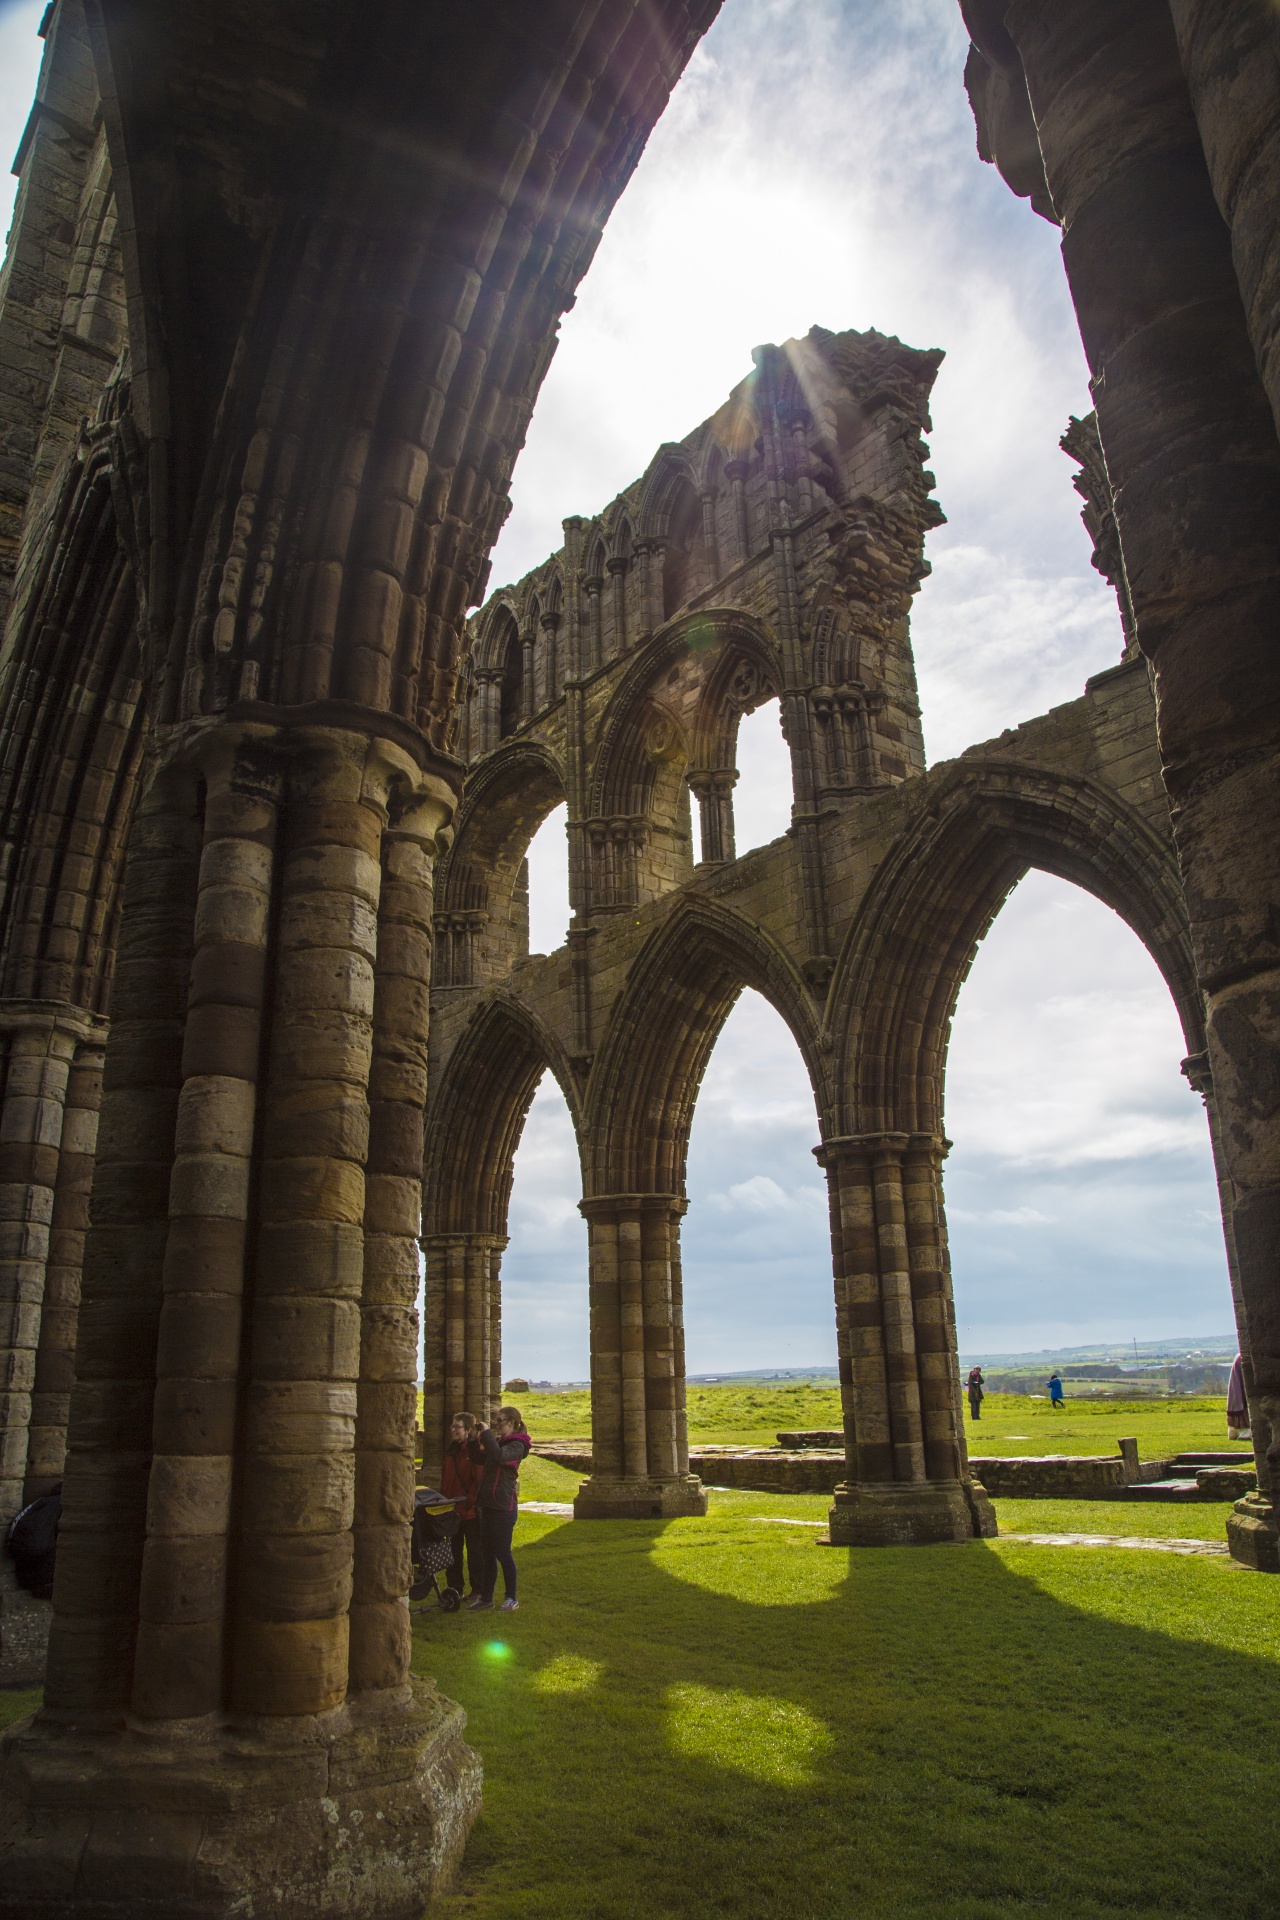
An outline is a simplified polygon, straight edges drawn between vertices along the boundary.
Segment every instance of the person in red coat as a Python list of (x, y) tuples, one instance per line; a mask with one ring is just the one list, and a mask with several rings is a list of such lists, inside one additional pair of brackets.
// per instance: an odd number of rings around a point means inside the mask
[(452, 1541), (453, 1558), (446, 1584), (461, 1595), (464, 1587), (463, 1555), (465, 1544), (466, 1564), (473, 1597), (479, 1593), (482, 1579), (483, 1550), (480, 1522), (475, 1504), (484, 1468), (471, 1457), (469, 1442), (478, 1422), (468, 1411), (454, 1415), (440, 1481), (440, 1492), (455, 1502), (461, 1523)]

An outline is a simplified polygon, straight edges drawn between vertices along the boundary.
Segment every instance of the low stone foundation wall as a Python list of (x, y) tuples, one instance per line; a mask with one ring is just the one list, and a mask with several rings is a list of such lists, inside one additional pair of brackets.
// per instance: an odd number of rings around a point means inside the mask
[(1131, 1484), (1128, 1464), (1122, 1456), (1071, 1456), (1051, 1455), (1036, 1457), (970, 1457), (971, 1470), (992, 1498), (1064, 1498), (1095, 1499), (1107, 1497)]
[[(728, 1447), (690, 1451), (689, 1470), (707, 1485), (768, 1493), (830, 1493), (845, 1477), (844, 1450), (832, 1451)], [(565, 1443), (534, 1443), (533, 1451), (537, 1456), (584, 1475), (591, 1472), (591, 1450)]]
[(835, 1451), (743, 1448), (690, 1454), (690, 1468), (706, 1485), (769, 1493), (806, 1493), (829, 1494), (847, 1477), (844, 1450)]

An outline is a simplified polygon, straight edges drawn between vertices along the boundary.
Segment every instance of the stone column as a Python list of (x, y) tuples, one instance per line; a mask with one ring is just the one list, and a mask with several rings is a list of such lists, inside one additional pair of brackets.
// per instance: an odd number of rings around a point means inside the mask
[(602, 606), (603, 579), (599, 577), (589, 577), (583, 583), (587, 604), (587, 616), (586, 620), (588, 657), (584, 667), (587, 672), (593, 672), (601, 666), (603, 653)]
[(615, 555), (606, 560), (606, 569), (613, 583), (613, 599), (615, 652), (620, 654), (628, 651), (627, 592), (627, 576), (630, 564), (627, 557)]
[(230, 728), (217, 733), (205, 758), (205, 819), (172, 1174), (156, 1364), (157, 1386), (133, 1689), (133, 1709), (147, 1718), (194, 1718), (222, 1707), (226, 1684), (224, 1653), (232, 1494), (243, 1334), (242, 1313), (274, 859), (282, 774), (271, 762), (271, 744), (243, 741)]
[(77, 1038), (53, 1019), (33, 1013), (30, 1022), (20, 1017), (7, 1035), (0, 1123), (0, 1352), (0, 1528), (4, 1527), (23, 1504), (34, 1381), (66, 1089)]
[(171, 1178), (203, 830), (198, 771), (192, 766), (170, 765), (156, 770), (144, 790), (129, 838), (82, 1287), (45, 1702), (46, 1712), (118, 1723), (132, 1696), (148, 1491)]
[(544, 665), (542, 706), (553, 704), (558, 697), (562, 677), (559, 668), (559, 631), (561, 624), (561, 615), (557, 612), (549, 612), (542, 615), (540, 626), (543, 642), (542, 648)]
[[(1099, 0), (1009, 0), (1005, 16), (1025, 70), (1049, 187), (1064, 230), (1063, 254), (1087, 356), (1139, 645), (1154, 667), (1159, 740), (1198, 973), (1206, 997), (1208, 1048), (1224, 1153), (1235, 1195), (1234, 1230), (1255, 1387), (1251, 1410), (1274, 1477), (1280, 1458), (1280, 1109), (1271, 1090), (1280, 1074), (1280, 948), (1275, 923), (1280, 807), (1280, 449), (1245, 315), (1228, 231), (1215, 198), (1167, 4), (1135, 0), (1120, 10)], [(1250, 1565), (1280, 1565), (1280, 1515), (1261, 1493), (1245, 1525), (1229, 1527), (1233, 1551)], [(1247, 217), (1261, 217), (1273, 251), (1274, 224), (1265, 195)], [(1193, 63), (1211, 44), (1184, 33), (1184, 56)]]
[(725, 471), (731, 485), (737, 546), (735, 561), (740, 564), (750, 558), (750, 542), (745, 483), (749, 470), (748, 462), (741, 460), (728, 462)]
[(424, 1239), (426, 1278), (423, 1376), (424, 1380), (424, 1485), (437, 1483), (453, 1415), (464, 1410), (488, 1421), (501, 1395), (500, 1263), (507, 1236), (489, 1231), (434, 1233)]
[(1280, 22), (1275, 9), (1252, 0), (1169, 0), (1181, 59), (1217, 205), (1230, 230), (1233, 258), (1249, 332), (1276, 423), (1280, 427), (1280, 247), (1277, 243), (1277, 216), (1280, 205)]
[(720, 577), (720, 565), (715, 511), (717, 495), (714, 487), (700, 491), (701, 522), (706, 569), (704, 586), (714, 584)]
[(589, 1226), (593, 1471), (575, 1498), (575, 1514), (581, 1518), (637, 1518), (705, 1513), (707, 1500), (699, 1480), (689, 1473), (684, 1398), (682, 1294), (678, 1246), (679, 1224), (688, 1202), (671, 1195), (599, 1196), (579, 1203)]
[(431, 965), (432, 885), (438, 835), (448, 816), (437, 798), (399, 809), (382, 836), (382, 872), (377, 925), (370, 1102), (370, 1133), (365, 1188), (360, 1374), (357, 1399), (354, 1555), (349, 1684), (351, 1691), (401, 1687), (407, 1680), (411, 1640), (404, 1600), (412, 1575), (405, 1513), (412, 1510), (419, 1340), (417, 1310)]
[(708, 771), (687, 774), (688, 786), (699, 802), (702, 864), (730, 863), (735, 857), (735, 829), (733, 805), (733, 791), (738, 779), (737, 769)]
[[(72, 1058), (89, 1018), (75, 1011), (13, 1002), (0, 1011), (0, 1031), (7, 1027), (0, 1120), (0, 1300), (3, 1316), (0, 1392), (0, 1533), (26, 1502), (59, 1481), (65, 1434), (65, 1401), (62, 1407), (62, 1429), (47, 1436), (43, 1428), (50, 1410), (48, 1395), (42, 1393), (40, 1343), (67, 1337), (66, 1316), (48, 1295), (49, 1257), (65, 1120), (65, 1099)], [(33, 1687), (43, 1681), (52, 1607), (18, 1588), (12, 1559), (0, 1554), (0, 1682)], [(74, 1313), (69, 1332), (74, 1343)]]
[(949, 1371), (955, 1363), (947, 1317), (938, 1177), (942, 1149), (931, 1137), (888, 1132), (834, 1138), (815, 1151), (829, 1181), (838, 1331), (848, 1479), (836, 1492), (830, 1522), (832, 1544), (870, 1545), (928, 1543), (971, 1538), (976, 1526), (962, 1476)]
[(475, 671), (477, 723), (473, 737), (473, 758), (479, 758), (493, 750), (499, 742), (501, 693), (504, 671), (501, 667), (477, 667)]
[[(321, 1920), (333, 1903), (368, 1920), (414, 1920), (458, 1858), (478, 1806), (479, 1764), (462, 1742), (463, 1714), (409, 1674), (406, 1601), (415, 1401), (412, 1292), (425, 1027), (424, 971), (430, 846), (452, 808), (452, 790), (417, 759), (422, 747), (326, 723), (287, 728), (197, 729), (182, 763), (151, 782), (131, 836), (85, 1277), (45, 1710), (0, 1746), (0, 1907), (49, 1919), (87, 1907), (196, 1916), (261, 1908)], [(208, 782), (201, 833), (197, 772)]]
[(51, 1221), (49, 1257), (36, 1362), (25, 1498), (32, 1499), (62, 1480), (66, 1450), (66, 1434), (74, 1370), (83, 1260), (102, 1090), (104, 1047), (99, 1039), (78, 1043), (68, 1081)]

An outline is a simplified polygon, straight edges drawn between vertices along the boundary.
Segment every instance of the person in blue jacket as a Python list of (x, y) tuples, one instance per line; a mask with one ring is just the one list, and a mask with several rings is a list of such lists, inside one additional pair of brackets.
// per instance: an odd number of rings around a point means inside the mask
[(1055, 1410), (1064, 1405), (1064, 1391), (1061, 1379), (1056, 1370), (1048, 1381), (1048, 1385), (1051, 1408)]
[(517, 1610), (517, 1572), (511, 1548), (513, 1531), (518, 1515), (518, 1472), (532, 1445), (519, 1409), (509, 1406), (498, 1409), (492, 1429), (479, 1420), (469, 1440), (470, 1457), (482, 1467), (475, 1503), (481, 1526), (482, 1564), (480, 1589), (467, 1604), (471, 1610), (492, 1609), (498, 1565), (503, 1569), (505, 1596), (499, 1610)]

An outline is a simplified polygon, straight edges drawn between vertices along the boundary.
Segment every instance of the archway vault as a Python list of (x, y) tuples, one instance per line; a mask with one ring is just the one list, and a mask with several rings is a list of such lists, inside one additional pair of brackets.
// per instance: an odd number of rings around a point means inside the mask
[(1205, 1045), (1203, 1006), (1195, 978), (1186, 913), (1172, 846), (1126, 799), (1087, 775), (992, 758), (971, 764), (961, 761), (930, 781), (931, 797), (883, 861), (846, 936), (830, 989), (827, 1018), (837, 1057), (838, 1131), (853, 1134), (890, 1130), (940, 1135), (947, 1044), (955, 1002), (981, 941), (1015, 884), (1034, 866), (1078, 884), (1119, 913), (1156, 960), (1177, 1007), (1189, 1056), (1199, 1055)]
[(584, 1121), (589, 1146), (586, 1159), (588, 1197), (612, 1193), (647, 1193), (683, 1196), (688, 1137), (703, 1072), (726, 1018), (744, 987), (755, 988), (784, 1018), (802, 1054), (820, 1111), (825, 1103), (826, 1079), (816, 1003), (794, 961), (778, 940), (737, 910), (711, 897), (686, 895), (669, 912), (639, 952), (612, 1015), (587, 1088)]

